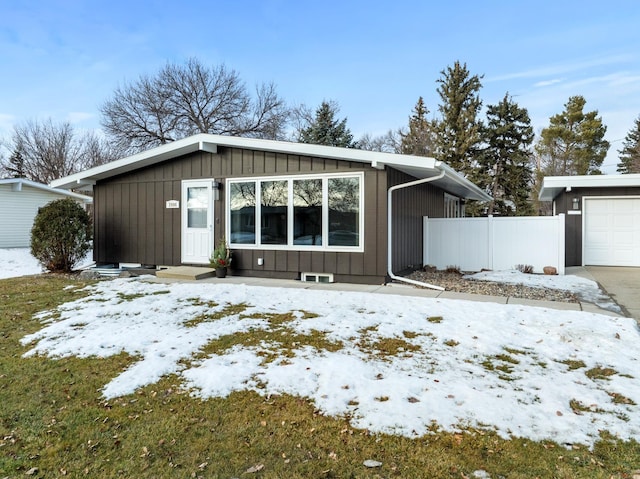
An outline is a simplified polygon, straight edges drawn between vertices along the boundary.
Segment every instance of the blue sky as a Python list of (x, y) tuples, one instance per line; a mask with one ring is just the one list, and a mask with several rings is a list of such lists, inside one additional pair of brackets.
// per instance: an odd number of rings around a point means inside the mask
[(408, 117), (419, 96), (423, 96), (430, 111), (437, 112), (436, 80), (444, 68), (458, 60), (465, 63), (473, 74), (484, 75), (480, 95), (485, 105), (498, 103), (508, 91), (530, 114), (536, 133), (548, 124), (549, 117), (562, 111), (570, 95), (583, 95), (587, 101), (586, 110), (598, 110), (608, 128), (607, 139), (613, 143), (603, 170), (614, 174), (621, 142), (640, 113), (640, 4), (636, 1), (507, 1), (463, 2), (326, 0), (319, 2), (274, 0), (256, 1), (183, 1), (2, 0), (0, 11), (0, 138), (10, 136), (12, 125), (30, 119), (68, 120), (79, 130), (100, 128), (99, 106), (121, 85), (157, 71), (167, 62), (180, 62), (196, 56), (201, 62), (235, 69), (250, 87), (262, 82), (274, 82), (280, 95), (292, 104), (303, 103), (314, 108), (324, 99), (335, 100), (356, 138), (365, 133), (380, 134), (407, 124)]

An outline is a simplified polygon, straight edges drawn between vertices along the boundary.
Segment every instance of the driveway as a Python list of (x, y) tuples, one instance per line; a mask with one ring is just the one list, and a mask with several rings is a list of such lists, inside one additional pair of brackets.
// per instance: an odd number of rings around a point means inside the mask
[(618, 304), (628, 316), (632, 317), (640, 321), (640, 268), (636, 267), (616, 267), (594, 266), (585, 266), (584, 268)]

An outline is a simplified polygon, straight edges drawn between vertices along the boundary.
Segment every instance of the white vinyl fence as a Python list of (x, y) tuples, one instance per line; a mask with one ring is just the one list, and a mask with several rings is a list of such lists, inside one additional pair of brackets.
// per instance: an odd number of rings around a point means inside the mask
[(543, 266), (552, 266), (557, 268), (558, 274), (565, 274), (565, 220), (564, 213), (556, 216), (534, 217), (517, 217), (453, 218), (449, 219), (424, 217), (424, 227), (423, 264), (436, 266), (440, 270), (454, 265), (463, 271), (479, 271), (483, 269), (498, 270), (513, 269), (520, 264), (533, 266), (535, 273), (543, 273)]

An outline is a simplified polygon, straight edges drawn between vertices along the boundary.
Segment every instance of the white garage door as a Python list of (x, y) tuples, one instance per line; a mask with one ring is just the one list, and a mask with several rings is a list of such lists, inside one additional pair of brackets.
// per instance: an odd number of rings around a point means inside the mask
[(629, 266), (640, 266), (640, 198), (584, 198), (584, 226), (583, 251), (584, 265)]

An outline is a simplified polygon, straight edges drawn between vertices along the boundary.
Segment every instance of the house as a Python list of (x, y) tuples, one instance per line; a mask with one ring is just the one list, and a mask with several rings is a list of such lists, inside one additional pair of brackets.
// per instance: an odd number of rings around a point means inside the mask
[(220, 239), (226, 239), (233, 253), (232, 274), (306, 280), (381, 283), (391, 274), (422, 264), (422, 216), (439, 217), (461, 215), (466, 199), (489, 200), (490, 196), (437, 159), (298, 143), (203, 134), (199, 134), (51, 182), (54, 187), (70, 189), (92, 189), (94, 194), (94, 258), (97, 264), (133, 263), (155, 267), (208, 264), (212, 250)]
[(0, 179), (0, 248), (30, 247), (31, 231), (34, 220), (39, 208), (55, 200), (65, 198), (73, 198), (85, 206), (92, 203), (91, 197), (71, 192), (65, 189), (57, 189), (46, 185), (22, 178), (12, 178), (8, 179)]
[(616, 175), (564, 176), (545, 177), (539, 196), (540, 200), (553, 202), (553, 215), (565, 213), (565, 256), (566, 266), (591, 265), (622, 266), (640, 266), (640, 174)]

